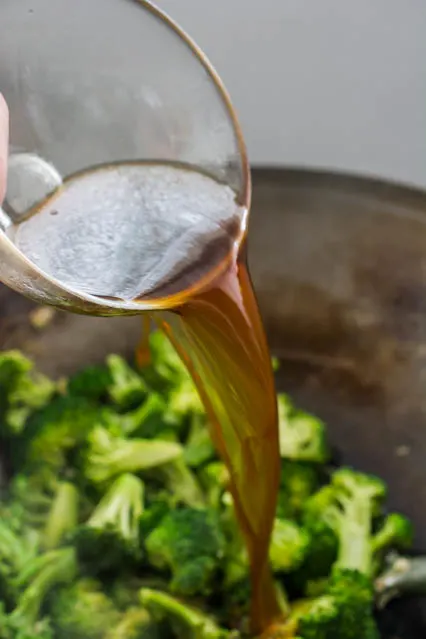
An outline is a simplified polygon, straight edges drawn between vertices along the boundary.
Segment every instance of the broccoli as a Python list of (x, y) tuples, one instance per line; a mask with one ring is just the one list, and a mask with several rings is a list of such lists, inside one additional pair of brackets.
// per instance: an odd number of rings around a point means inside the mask
[(386, 552), (391, 549), (398, 550), (404, 550), (410, 548), (413, 542), (413, 527), (410, 521), (404, 516), (398, 513), (391, 513), (385, 517), (380, 527), (371, 540), (371, 547), (373, 558), (378, 562), (379, 566)]
[(374, 520), (378, 513), (386, 491), (382, 481), (374, 477), (343, 468), (334, 472), (327, 497), (329, 503), (324, 505), (323, 518), (334, 531), (338, 539), (338, 554), (324, 595), (315, 600), (307, 613), (301, 615), (298, 624), (298, 632), (303, 639), (332, 639), (337, 636), (341, 639), (378, 639), (378, 631), (373, 617), (374, 598), (372, 574), (373, 566), (372, 533)]
[(190, 607), (166, 593), (150, 589), (145, 588), (140, 591), (140, 596), (141, 604), (145, 607), (152, 613), (153, 617), (160, 620), (165, 619), (170, 622), (177, 636), (184, 637), (188, 639), (227, 639), (237, 634), (219, 627), (214, 620), (203, 612)]
[(0, 513), (0, 599), (10, 607), (16, 603), (19, 591), (18, 581), (24, 569), (37, 558), (39, 551), (39, 536), (37, 532), (27, 526), (24, 520), (24, 510), (17, 503), (3, 504)]
[(149, 364), (141, 369), (141, 374), (151, 387), (161, 392), (167, 392), (179, 386), (182, 381), (190, 376), (179, 356), (167, 337), (161, 331), (156, 331), (150, 334), (149, 344), (151, 355), (151, 360)]
[(193, 415), (191, 427), (188, 438), (185, 443), (184, 458), (186, 463), (191, 467), (196, 469), (213, 460), (215, 456), (215, 450), (209, 432), (205, 417), (201, 415)]
[(54, 383), (42, 374), (33, 372), (33, 363), (17, 350), (0, 353), (0, 392), (1, 396), (0, 413), (0, 418), (2, 425), (2, 434), (7, 437), (19, 435), (23, 430), (30, 415), (36, 410), (40, 409), (50, 401), (56, 390)]
[(275, 520), (270, 543), (269, 556), (270, 561), (273, 572), (290, 572), (298, 569), (302, 564), (306, 556), (311, 539), (304, 529), (291, 520), (280, 519), (276, 518)]
[(141, 480), (132, 474), (123, 474), (114, 482), (105, 494), (86, 523), (76, 528), (72, 535), (72, 540), (76, 548), (79, 560), (86, 570), (95, 575), (140, 560), (141, 556), (139, 534), (139, 521), (143, 512), (144, 502), (144, 486)]
[(142, 377), (121, 357), (117, 355), (110, 355), (107, 359), (107, 367), (112, 381), (108, 388), (108, 393), (111, 399), (118, 408), (122, 410), (128, 410), (136, 407), (145, 399), (148, 392), (148, 388)]
[(200, 480), (206, 494), (209, 506), (218, 510), (225, 492), (229, 488), (230, 478), (229, 471), (224, 463), (219, 461), (213, 461), (202, 468), (200, 474)]
[(154, 622), (146, 609), (135, 606), (127, 610), (121, 617), (118, 623), (114, 626), (104, 635), (102, 635), (102, 639), (163, 639), (172, 633), (168, 632), (167, 624)]
[(177, 460), (163, 465), (155, 470), (155, 474), (172, 496), (172, 501), (176, 504), (184, 504), (188, 506), (199, 507), (204, 506), (206, 500), (197, 477), (185, 463), (183, 458), (178, 458)]
[(29, 637), (33, 636), (31, 633), (38, 625), (42, 609), (49, 595), (57, 586), (71, 583), (75, 579), (77, 572), (77, 564), (74, 550), (70, 548), (65, 548), (58, 550), (50, 551), (36, 558), (21, 571), (17, 581), (18, 585), (22, 590), (12, 611), (8, 616), (7, 623), (9, 627), (21, 632), (25, 629)]
[(120, 433), (121, 429), (119, 417), (105, 407), (102, 408), (82, 397), (65, 396), (56, 398), (42, 410), (32, 416), (28, 423), (25, 440), (16, 445), (16, 452), (12, 449), (15, 464), (20, 471), (23, 467), (29, 469), (40, 468), (42, 473), (51, 468), (56, 473), (60, 473), (70, 466), (69, 462), (72, 458), (72, 454), (83, 444), (90, 433), (97, 426), (102, 426), (110, 431)]
[(89, 400), (97, 402), (107, 399), (109, 395), (109, 390), (113, 382), (110, 370), (104, 365), (89, 366), (74, 375), (68, 380), (67, 387), (67, 392), (72, 396), (83, 397)]
[(143, 403), (137, 408), (130, 412), (125, 413), (122, 417), (123, 431), (126, 436), (140, 437), (146, 439), (158, 439), (176, 441), (181, 425), (179, 421), (176, 417), (170, 410), (165, 398), (157, 392), (151, 392)]
[(55, 639), (49, 618), (45, 617), (40, 619), (34, 624), (28, 625), (25, 620), (17, 621), (12, 620), (10, 615), (6, 611), (3, 604), (0, 604), (0, 635), (1, 639)]
[(56, 639), (104, 639), (110, 629), (116, 626), (120, 621), (122, 615), (113, 602), (105, 593), (99, 581), (85, 578), (78, 580), (66, 588), (61, 588), (54, 597), (50, 607), (50, 612)]
[(160, 569), (167, 569), (171, 571), (172, 577), (170, 585), (172, 592), (185, 596), (211, 593), (213, 585), (213, 579), (218, 569), (225, 552), (225, 539), (215, 513), (210, 510), (185, 507), (178, 510), (170, 512), (149, 535), (145, 541), (145, 546), (150, 564)]
[(287, 460), (282, 460), (281, 467), (280, 487), (279, 491), (277, 507), (277, 516), (283, 518), (298, 519), (302, 512), (307, 500), (319, 487), (319, 479), (317, 470), (313, 465)]
[(278, 401), (279, 427), (279, 441), (281, 457), (297, 461), (311, 462), (323, 464), (329, 460), (330, 454), (326, 436), (326, 429), (325, 425), (321, 420), (302, 411), (295, 409), (286, 395), (278, 394)]
[(70, 482), (59, 482), (46, 519), (42, 540), (43, 546), (46, 550), (51, 550), (57, 547), (72, 530), (77, 526), (78, 522), (79, 493), (76, 487)]
[(338, 545), (337, 535), (324, 515), (330, 507), (335, 505), (335, 489), (329, 484), (320, 489), (306, 500), (301, 515), (301, 524), (305, 533), (310, 536), (311, 542), (308, 546), (304, 560), (299, 569), (289, 576), (286, 583), (290, 593), (297, 597), (309, 595), (313, 589), (327, 577), (337, 557)]
[(126, 439), (112, 435), (106, 428), (96, 427), (90, 433), (87, 439), (88, 446), (84, 454), (83, 464), (85, 476), (94, 483), (105, 482), (123, 473), (130, 472), (137, 472), (153, 468), (178, 459), (182, 454), (182, 448), (178, 443), (160, 440)]

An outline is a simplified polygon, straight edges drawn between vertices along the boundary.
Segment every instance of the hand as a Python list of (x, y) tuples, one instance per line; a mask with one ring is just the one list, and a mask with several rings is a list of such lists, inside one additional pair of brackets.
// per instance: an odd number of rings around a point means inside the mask
[(9, 114), (7, 105), (2, 95), (0, 93), (0, 205), (3, 201), (6, 189), (6, 177), (7, 165), (8, 149), (9, 127)]

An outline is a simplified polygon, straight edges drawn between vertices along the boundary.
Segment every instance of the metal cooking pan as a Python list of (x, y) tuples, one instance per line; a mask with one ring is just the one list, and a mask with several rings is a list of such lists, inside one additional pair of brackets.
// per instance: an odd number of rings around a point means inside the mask
[[(412, 189), (371, 180), (298, 170), (255, 170), (254, 175), (254, 197), (249, 249), (251, 270), (272, 348), (282, 361), (278, 383), (303, 405), (329, 421), (334, 445), (344, 461), (380, 475), (390, 484), (390, 505), (412, 517), (417, 527), (417, 547), (426, 551), (426, 194)], [(140, 335), (140, 318), (99, 319), (57, 313), (52, 323), (44, 331), (33, 328), (28, 315), (34, 305), (5, 288), (0, 288), (0, 348), (18, 347), (34, 357), (41, 368), (52, 376), (66, 375), (85, 364), (102, 360), (107, 353), (115, 351), (130, 355)]]

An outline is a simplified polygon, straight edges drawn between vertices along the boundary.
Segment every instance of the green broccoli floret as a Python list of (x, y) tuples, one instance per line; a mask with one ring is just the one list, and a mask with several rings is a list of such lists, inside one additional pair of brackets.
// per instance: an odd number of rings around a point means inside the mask
[(180, 458), (175, 461), (163, 465), (156, 469), (153, 476), (159, 479), (171, 496), (171, 501), (175, 505), (183, 504), (188, 506), (199, 507), (206, 505), (206, 500), (197, 477), (193, 471), (186, 465), (183, 458)]
[(180, 419), (196, 414), (204, 414), (203, 406), (190, 374), (179, 356), (167, 337), (159, 331), (155, 331), (150, 337), (151, 363), (142, 369), (141, 373), (151, 387), (160, 392), (165, 393), (168, 399), (170, 411)]
[(145, 439), (158, 439), (176, 441), (181, 425), (180, 420), (171, 412), (165, 397), (156, 392), (151, 392), (143, 403), (137, 408), (130, 412), (125, 413), (122, 417), (123, 431), (126, 436), (139, 437)]
[(212, 618), (203, 612), (188, 606), (182, 602), (163, 592), (145, 588), (140, 591), (140, 598), (142, 605), (148, 609), (152, 614), (154, 618), (161, 620), (165, 619), (170, 622), (177, 636), (189, 639), (228, 639), (235, 636), (237, 633), (220, 628)]
[(106, 428), (96, 427), (90, 433), (87, 439), (88, 445), (85, 451), (83, 464), (85, 476), (94, 483), (105, 482), (118, 475), (128, 472), (138, 472), (154, 468), (176, 460), (183, 455), (182, 447), (176, 442), (158, 440), (126, 439), (112, 435)]
[(77, 572), (77, 564), (74, 551), (70, 548), (51, 551), (34, 559), (19, 575), (18, 584), (22, 589), (15, 607), (8, 617), (9, 626), (20, 630), (24, 628), (29, 632), (37, 627), (45, 601), (53, 590), (58, 586), (71, 583), (75, 579)]
[(150, 334), (149, 344), (151, 355), (151, 361), (149, 365), (141, 369), (141, 373), (151, 387), (161, 392), (167, 391), (180, 385), (183, 379), (189, 378), (189, 375), (182, 361), (167, 337), (161, 331), (156, 331)]
[(352, 569), (366, 575), (371, 575), (373, 568), (372, 539), (374, 518), (380, 513), (382, 504), (386, 495), (386, 488), (384, 483), (378, 478), (354, 471), (350, 469), (342, 468), (333, 473), (332, 480), (332, 486), (335, 491), (335, 505), (331, 504), (323, 515), (337, 534), (339, 543), (339, 551), (336, 565), (346, 569)]
[(289, 576), (287, 585), (291, 594), (297, 597), (309, 595), (314, 585), (328, 577), (332, 566), (337, 557), (338, 545), (337, 535), (324, 515), (330, 507), (335, 505), (335, 490), (332, 486), (328, 485), (323, 487), (305, 501), (301, 517), (301, 524), (303, 529), (312, 541), (308, 546), (304, 561), (298, 570), (293, 574)]
[(310, 464), (283, 460), (281, 464), (281, 469), (280, 486), (277, 507), (277, 516), (284, 518), (297, 519), (301, 514), (305, 506), (306, 501), (319, 487), (318, 469)]
[(27, 526), (24, 517), (25, 513), (19, 502), (10, 502), (1, 504), (0, 517), (0, 598), (9, 608), (15, 605), (19, 591), (18, 583), (22, 573), (27, 566), (32, 564), (39, 554), (40, 539), (38, 533)]
[(378, 631), (373, 617), (374, 598), (372, 572), (373, 568), (372, 531), (374, 519), (380, 511), (386, 491), (384, 482), (374, 477), (343, 468), (334, 472), (327, 496), (329, 503), (325, 503), (322, 517), (334, 531), (338, 539), (338, 553), (325, 594), (313, 602), (311, 609), (300, 617), (297, 631), (303, 639), (333, 639), (337, 637), (341, 639), (378, 639)]
[(0, 604), (0, 635), (1, 639), (55, 639), (49, 618), (45, 617), (40, 619), (34, 624), (27, 624), (23, 618), (20, 621), (12, 620), (10, 614), (7, 613), (3, 604)]
[(28, 423), (25, 440), (12, 451), (16, 466), (19, 470), (24, 467), (29, 469), (40, 468), (42, 473), (51, 468), (56, 473), (62, 473), (66, 467), (70, 467), (69, 461), (74, 453), (84, 442), (94, 427), (100, 426), (117, 433), (121, 432), (120, 418), (107, 408), (102, 408), (82, 397), (65, 396), (56, 398), (42, 410), (32, 416)]
[(67, 389), (68, 393), (73, 396), (83, 397), (92, 401), (98, 402), (108, 398), (109, 394), (109, 389), (113, 383), (111, 372), (105, 365), (96, 365), (92, 366), (88, 366), (74, 375), (68, 380)]
[(121, 410), (128, 410), (136, 407), (145, 399), (148, 392), (148, 388), (142, 377), (121, 357), (117, 355), (110, 355), (107, 359), (107, 366), (112, 382), (108, 388), (108, 392), (111, 399)]
[(194, 415), (191, 425), (189, 435), (185, 443), (184, 458), (186, 463), (191, 467), (197, 469), (207, 463), (212, 461), (215, 457), (215, 451), (204, 415)]
[(145, 544), (150, 564), (160, 569), (167, 569), (171, 571), (172, 577), (170, 586), (172, 591), (183, 596), (190, 596), (198, 594), (209, 594), (212, 589), (212, 582), (225, 551), (225, 540), (215, 513), (206, 509), (184, 508), (169, 513), (146, 539)]
[(285, 573), (297, 570), (302, 564), (306, 556), (310, 542), (310, 537), (305, 530), (292, 521), (283, 519), (275, 519), (274, 525), (271, 537), (269, 556), (272, 570), (276, 573), (280, 572)]
[(72, 535), (72, 540), (77, 550), (79, 560), (86, 570), (95, 575), (116, 568), (123, 567), (127, 564), (137, 562), (141, 557), (139, 533), (139, 521), (143, 512), (144, 502), (144, 485), (139, 478), (131, 474), (122, 474), (111, 486), (105, 494), (87, 522), (75, 529)]
[(19, 434), (24, 430), (27, 420), (32, 413), (46, 405), (51, 399), (56, 389), (55, 384), (42, 374), (36, 373), (32, 362), (17, 350), (0, 353), (0, 393), (2, 400), (0, 407), (0, 420), (2, 425), (1, 429), (4, 436), (14, 436)]
[(312, 462), (323, 464), (329, 460), (330, 453), (327, 441), (325, 424), (317, 418), (293, 407), (287, 395), (279, 394), (278, 399), (279, 425), (279, 440), (281, 457), (297, 461)]
[(147, 610), (141, 607), (134, 607), (128, 609), (122, 616), (120, 620), (116, 626), (111, 627), (109, 631), (104, 635), (102, 635), (102, 639), (131, 639), (163, 639), (171, 634), (165, 624), (154, 622)]
[(218, 461), (213, 461), (206, 465), (200, 472), (200, 480), (207, 496), (207, 499), (209, 506), (215, 509), (219, 509), (224, 493), (229, 489), (230, 475), (225, 463)]
[(78, 524), (79, 498), (79, 493), (75, 485), (69, 482), (59, 482), (56, 489), (51, 505), (48, 512), (44, 527), (44, 532), (42, 536), (43, 547), (47, 550), (51, 550), (59, 546), (64, 539)]
[(413, 526), (410, 520), (398, 513), (392, 513), (386, 516), (380, 527), (371, 539), (371, 548), (374, 560), (378, 561), (379, 568), (385, 554), (390, 550), (405, 550), (411, 547), (413, 543)]
[(50, 607), (50, 612), (56, 639), (104, 639), (110, 629), (114, 627), (120, 622), (122, 615), (113, 602), (105, 593), (100, 582), (92, 579), (80, 579), (68, 587), (60, 589), (54, 597)]

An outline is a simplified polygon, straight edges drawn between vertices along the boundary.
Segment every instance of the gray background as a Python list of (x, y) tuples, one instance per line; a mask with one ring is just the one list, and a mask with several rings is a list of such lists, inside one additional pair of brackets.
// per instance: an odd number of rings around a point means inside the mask
[(373, 174), (426, 187), (426, 1), (416, 0), (157, 0), (157, 4), (181, 24), (206, 52), (222, 76), (240, 114), (253, 164), (290, 164), (338, 169), (358, 173)]

